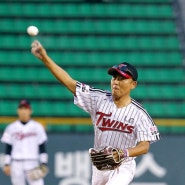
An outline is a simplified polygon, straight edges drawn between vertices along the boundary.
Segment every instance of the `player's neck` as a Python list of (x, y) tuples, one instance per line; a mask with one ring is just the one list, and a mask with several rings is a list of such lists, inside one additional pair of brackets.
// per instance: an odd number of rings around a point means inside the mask
[(30, 120), (31, 119), (27, 119), (25, 120), (20, 120), (20, 121), (23, 125), (27, 124)]
[(131, 99), (130, 96), (126, 97), (115, 98), (115, 96), (113, 99), (115, 104), (117, 108), (120, 108), (125, 107), (131, 103)]

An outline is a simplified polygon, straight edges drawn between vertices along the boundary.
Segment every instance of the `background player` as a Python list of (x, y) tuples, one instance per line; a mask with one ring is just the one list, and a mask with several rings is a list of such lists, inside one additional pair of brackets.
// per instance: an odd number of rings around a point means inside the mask
[(46, 152), (46, 146), (47, 136), (45, 131), (41, 124), (31, 119), (31, 115), (32, 111), (30, 103), (26, 100), (23, 100), (19, 103), (17, 111), (18, 115), (18, 120), (8, 125), (3, 134), (1, 141), (6, 144), (5, 155), (5, 165), (3, 169), (4, 173), (11, 176), (11, 181), (13, 185), (26, 185), (26, 181), (31, 185), (43, 185), (44, 183), (43, 179), (35, 180), (31, 180), (28, 176), (28, 172), (42, 163), (43, 165), (47, 165), (48, 160), (48, 156)]
[(126, 151), (124, 155), (125, 160), (118, 169), (107, 171), (100, 171), (94, 165), (93, 168), (92, 185), (128, 185), (132, 180), (134, 176), (136, 167), (134, 157), (147, 153), (149, 151), (150, 143), (159, 140), (159, 136), (158, 129), (149, 115), (142, 106), (130, 97), (130, 93), (137, 85), (138, 74), (135, 67), (127, 63), (116, 65), (109, 69), (108, 72), (112, 76), (111, 85), (112, 92), (105, 91), (98, 89), (92, 88), (88, 85), (79, 82), (75, 80), (64, 70), (60, 67), (47, 55), (46, 51), (38, 41), (34, 41), (32, 44), (32, 53), (42, 61), (60, 82), (68, 88), (74, 95), (74, 103), (84, 110), (90, 113), (95, 132), (94, 145), (95, 148), (99, 148), (109, 146), (122, 149)]

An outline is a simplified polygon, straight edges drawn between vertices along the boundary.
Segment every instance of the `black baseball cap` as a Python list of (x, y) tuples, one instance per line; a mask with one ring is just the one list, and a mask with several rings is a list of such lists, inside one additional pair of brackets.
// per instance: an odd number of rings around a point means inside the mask
[(116, 65), (108, 69), (108, 74), (113, 75), (116, 73), (118, 73), (122, 76), (126, 78), (131, 78), (135, 81), (137, 81), (138, 77), (138, 73), (136, 68), (134, 68), (136, 67), (126, 62), (124, 62), (118, 65)]
[(20, 101), (18, 107), (19, 108), (26, 107), (24, 108), (29, 108), (30, 110), (31, 107), (30, 102), (28, 100), (24, 99)]

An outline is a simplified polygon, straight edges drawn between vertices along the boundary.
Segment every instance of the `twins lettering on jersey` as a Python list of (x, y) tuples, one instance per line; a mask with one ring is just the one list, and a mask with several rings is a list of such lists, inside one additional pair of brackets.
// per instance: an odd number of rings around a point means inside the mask
[(18, 140), (22, 140), (28, 137), (32, 137), (37, 135), (37, 133), (33, 132), (24, 133), (20, 132), (17, 132), (13, 134), (13, 137)]
[(128, 120), (127, 121), (125, 116), (125, 120), (127, 123), (125, 123), (115, 120), (110, 119), (110, 118), (112, 114), (113, 113), (107, 114), (106, 114), (102, 112), (96, 112), (97, 115), (99, 115), (99, 117), (96, 123), (96, 124), (101, 131), (117, 131), (131, 134), (133, 132), (134, 128), (134, 126), (127, 124), (128, 123), (133, 123), (134, 119), (132, 118), (131, 118)]

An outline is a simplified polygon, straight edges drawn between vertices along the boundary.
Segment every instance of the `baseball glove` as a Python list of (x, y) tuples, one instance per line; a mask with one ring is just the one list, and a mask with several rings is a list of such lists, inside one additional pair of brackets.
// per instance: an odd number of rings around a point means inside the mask
[(48, 174), (49, 170), (47, 166), (42, 164), (42, 165), (39, 166), (34, 168), (34, 169), (28, 171), (27, 174), (28, 178), (32, 180), (37, 180), (43, 178)]
[(126, 154), (124, 154), (124, 150), (116, 148), (109, 146), (106, 147), (102, 149), (98, 149), (90, 148), (89, 150), (89, 154), (92, 161), (93, 165), (97, 167), (98, 170), (113, 170), (117, 168), (117, 167), (121, 165), (125, 158), (128, 153)]

